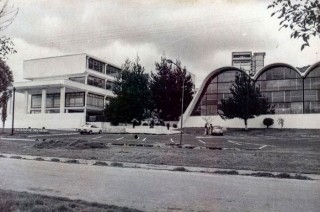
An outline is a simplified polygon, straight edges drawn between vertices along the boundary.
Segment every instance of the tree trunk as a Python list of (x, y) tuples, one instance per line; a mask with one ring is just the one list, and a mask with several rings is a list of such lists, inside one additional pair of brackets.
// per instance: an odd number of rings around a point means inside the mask
[(244, 119), (245, 127), (246, 132), (248, 130), (247, 125), (247, 119)]

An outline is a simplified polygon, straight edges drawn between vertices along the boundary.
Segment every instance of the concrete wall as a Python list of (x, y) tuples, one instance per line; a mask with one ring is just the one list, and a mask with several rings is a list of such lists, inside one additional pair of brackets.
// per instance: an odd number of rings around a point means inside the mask
[(23, 66), (23, 77), (26, 79), (53, 77), (63, 75), (84, 73), (86, 69), (86, 54), (80, 54), (78, 55), (70, 55), (58, 57), (44, 58), (29, 60), (24, 61)]
[[(77, 128), (84, 124), (85, 122), (83, 113), (66, 113), (62, 114), (58, 113), (53, 113), (51, 114), (47, 113), (45, 114), (17, 114), (15, 115), (14, 126), (16, 128), (29, 128), (27, 127), (36, 128), (40, 128), (44, 127), (47, 129), (64, 129)], [(6, 128), (11, 128), (12, 118), (11, 114), (9, 115), (6, 122)]]
[[(281, 128), (277, 121), (280, 117), (284, 119), (284, 124), (283, 128), (289, 128), (312, 129), (320, 129), (320, 114), (276, 114), (272, 115), (262, 115), (253, 119), (248, 119), (248, 128), (267, 128), (263, 123), (264, 118), (274, 118), (274, 124), (269, 128)], [(229, 128), (244, 128), (244, 121), (240, 119), (236, 119), (226, 120), (221, 119), (220, 116), (210, 116), (213, 125), (218, 125)], [(184, 123), (184, 127), (204, 127), (205, 121), (203, 116), (189, 116)]]

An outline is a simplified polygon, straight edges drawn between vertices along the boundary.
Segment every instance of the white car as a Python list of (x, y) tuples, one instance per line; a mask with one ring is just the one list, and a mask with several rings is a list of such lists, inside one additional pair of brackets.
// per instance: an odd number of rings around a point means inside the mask
[(88, 133), (89, 134), (97, 133), (101, 134), (102, 133), (102, 129), (94, 125), (84, 125), (76, 130), (79, 132), (80, 132), (80, 134)]
[(211, 134), (214, 135), (218, 135), (222, 136), (223, 134), (223, 128), (220, 126), (214, 126), (213, 125)]

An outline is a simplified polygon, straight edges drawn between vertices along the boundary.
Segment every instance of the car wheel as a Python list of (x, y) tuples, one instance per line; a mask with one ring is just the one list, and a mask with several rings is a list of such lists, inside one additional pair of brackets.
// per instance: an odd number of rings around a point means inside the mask
[(100, 130), (99, 133), (100, 135), (102, 132), (102, 130)]
[(92, 134), (92, 131), (89, 131), (89, 134)]
[(83, 134), (83, 132), (80, 132), (80, 134)]

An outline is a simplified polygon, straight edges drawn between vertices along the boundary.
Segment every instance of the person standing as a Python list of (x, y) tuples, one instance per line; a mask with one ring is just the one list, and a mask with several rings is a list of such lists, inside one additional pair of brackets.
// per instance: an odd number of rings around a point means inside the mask
[(208, 124), (206, 122), (205, 127), (205, 135), (208, 135)]

